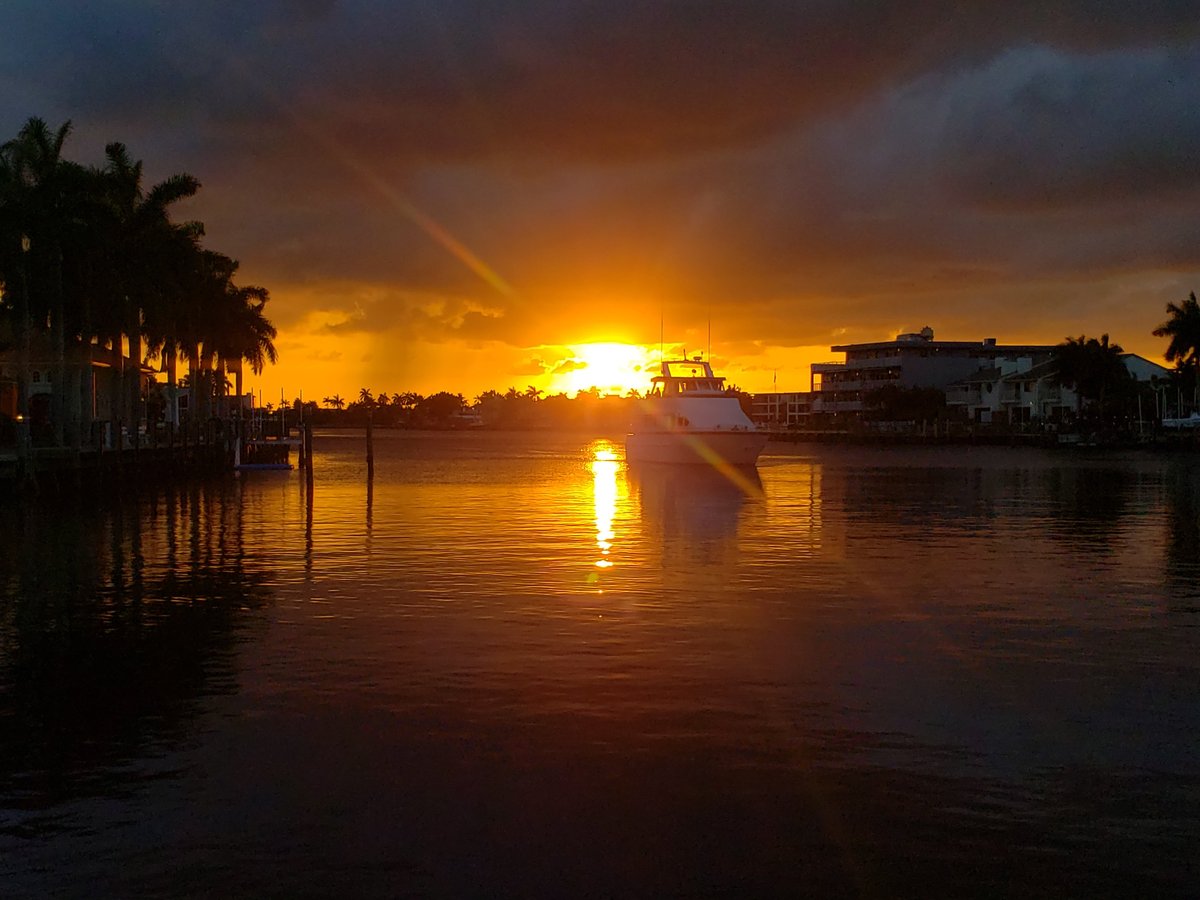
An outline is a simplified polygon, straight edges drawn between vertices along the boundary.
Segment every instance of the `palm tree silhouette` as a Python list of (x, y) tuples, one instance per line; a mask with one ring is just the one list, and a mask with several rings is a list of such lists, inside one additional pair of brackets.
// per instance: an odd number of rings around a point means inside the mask
[(330, 397), (325, 397), (322, 402), (327, 406), (339, 410), (343, 409), (345, 405), (345, 400), (336, 394)]
[[(174, 175), (151, 187), (142, 186), (143, 168), (119, 142), (106, 146), (104, 166), (84, 168), (61, 157), (70, 122), (52, 131), (43, 120), (32, 118), (11, 141), (0, 145), (0, 277), (15, 301), (7, 310), (20, 351), (19, 413), (28, 414), (30, 341), (40, 335), (48, 336), (54, 356), (51, 412), (54, 442), (80, 444), (91, 392), (93, 341), (114, 346), (114, 365), (121, 374), (114, 418), (140, 419), (142, 348), (160, 357), (168, 377), (168, 398), (177, 379), (176, 362), (179, 352), (188, 354), (197, 412), (204, 413), (207, 397), (224, 389), (225, 380), (209, 374), (214, 360), (221, 359), (229, 371), (237, 371), (239, 359), (257, 371), (276, 359), (274, 326), (265, 318), (266, 289), (234, 284), (237, 262), (200, 246), (203, 226), (198, 222), (173, 223), (168, 214), (173, 204), (195, 194), (200, 184), (191, 175)], [(129, 340), (128, 367), (121, 346)]]
[(40, 275), (45, 284), (44, 291), (28, 292), (29, 323), (49, 321), (55, 361), (51, 407), (55, 444), (64, 443), (65, 369), (65, 336), (63, 284), (63, 234), (70, 227), (71, 194), (82, 168), (62, 159), (62, 148), (71, 129), (69, 120), (53, 132), (41, 118), (29, 118), (15, 139), (0, 146), (6, 169), (4, 206), (15, 213), (22, 226), (22, 254), (33, 257), (23, 266)]
[[(112, 275), (109, 317), (114, 345), (119, 347), (122, 335), (127, 337), (130, 347), (130, 364), (127, 369), (119, 359), (122, 373), (123, 410), (114, 410), (115, 415), (133, 418), (140, 389), (141, 340), (144, 330), (153, 332), (158, 329), (144, 329), (145, 318), (164, 324), (172, 298), (163, 288), (168, 284), (164, 267), (173, 255), (167, 246), (175, 240), (192, 241), (203, 228), (194, 222), (176, 226), (169, 221), (168, 206), (194, 196), (201, 184), (192, 175), (176, 174), (147, 190), (142, 186), (143, 162), (131, 160), (125, 145), (115, 142), (105, 146), (106, 164), (102, 172), (107, 184), (108, 200), (115, 214), (113, 241), (117, 259), (137, 259), (140, 265), (120, 266)], [(174, 348), (170, 347), (171, 335), (152, 333), (151, 344), (169, 353), (168, 394), (172, 397)]]
[(1154, 329), (1153, 335), (1157, 337), (1169, 337), (1170, 339), (1165, 355), (1167, 361), (1194, 367), (1200, 366), (1200, 308), (1194, 291), (1180, 305), (1170, 301), (1165, 307), (1170, 319)]
[(1167, 361), (1175, 363), (1181, 381), (1191, 384), (1193, 393), (1193, 406), (1195, 406), (1195, 392), (1200, 374), (1200, 309), (1195, 292), (1190, 292), (1188, 298), (1179, 304), (1169, 302), (1166, 307), (1169, 318), (1152, 332), (1155, 337), (1169, 337), (1169, 343), (1164, 355)]
[(1077, 338), (1069, 337), (1056, 348), (1055, 358), (1060, 383), (1073, 389), (1076, 394), (1076, 417), (1081, 414), (1084, 400), (1093, 400), (1103, 409), (1108, 393), (1129, 381), (1131, 377), (1122, 360), (1123, 348), (1118, 344), (1109, 342), (1109, 334), (1103, 334), (1100, 339), (1081, 336)]

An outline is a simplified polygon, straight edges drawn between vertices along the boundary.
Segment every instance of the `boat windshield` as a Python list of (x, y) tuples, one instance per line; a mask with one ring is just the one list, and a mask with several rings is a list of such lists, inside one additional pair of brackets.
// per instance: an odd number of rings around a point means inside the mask
[(683, 361), (678, 360), (674, 361), (664, 361), (662, 364), (664, 376), (675, 379), (710, 379), (714, 376), (708, 363), (700, 360), (689, 360)]

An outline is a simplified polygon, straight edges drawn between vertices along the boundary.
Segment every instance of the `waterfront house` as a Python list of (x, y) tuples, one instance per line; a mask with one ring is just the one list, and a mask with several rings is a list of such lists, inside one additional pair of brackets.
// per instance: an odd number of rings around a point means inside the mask
[(814, 363), (811, 368), (812, 412), (852, 420), (862, 418), (865, 395), (876, 389), (891, 385), (901, 388), (933, 388), (944, 390), (959, 381), (976, 377), (982, 371), (993, 371), (999, 377), (1030, 370), (1050, 360), (1056, 351), (1056, 345), (1001, 345), (992, 337), (976, 342), (934, 340), (934, 331), (927, 326), (917, 333), (899, 334), (894, 340), (833, 346), (830, 350), (845, 354), (844, 362)]
[(29, 437), (34, 445), (54, 444), (55, 424), (53, 416), (56, 379), (62, 378), (65, 383), (61, 396), (64, 407), (62, 423), (68, 444), (77, 437), (81, 445), (111, 447), (115, 440), (114, 428), (121, 427), (129, 434), (157, 416), (156, 370), (143, 364), (138, 366), (138, 401), (123, 400), (122, 386), (125, 372), (135, 363), (124, 346), (93, 342), (82, 353), (76, 345), (60, 364), (47, 336), (37, 335), (30, 344), (28, 362), (23, 367), (20, 350), (10, 348), (0, 352), (0, 415), (15, 422), (23, 418), (28, 425)]
[[(945, 390), (947, 407), (962, 410), (968, 420), (981, 424), (1024, 424), (1036, 420), (1060, 422), (1065, 415), (1074, 413), (1080, 400), (1073, 388), (1059, 383), (1057, 361), (1051, 359), (1033, 366), (1023, 367), (1018, 362), (981, 369), (947, 386)], [(1121, 359), (1133, 380), (1142, 384), (1165, 385), (1171, 371), (1134, 353), (1124, 353)], [(1146, 410), (1147, 418), (1152, 410)]]

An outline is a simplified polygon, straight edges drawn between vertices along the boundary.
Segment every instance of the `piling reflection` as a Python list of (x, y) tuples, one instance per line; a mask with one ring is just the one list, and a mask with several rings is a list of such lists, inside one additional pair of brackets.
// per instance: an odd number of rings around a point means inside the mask
[[(63, 509), (11, 508), (0, 522), (0, 792), (0, 806), (34, 813), (78, 796), (109, 793), (131, 774), (122, 774), (123, 762), (174, 742), (185, 732), (202, 696), (232, 689), (231, 659), (237, 633), (269, 597), (264, 573), (246, 567), (237, 485), (178, 490)], [(20, 832), (19, 818), (10, 828)]]
[(1190, 462), (1177, 463), (1168, 470), (1166, 480), (1167, 520), (1167, 538), (1165, 548), (1166, 583), (1169, 591), (1171, 609), (1176, 612), (1194, 613), (1200, 610), (1200, 477)]

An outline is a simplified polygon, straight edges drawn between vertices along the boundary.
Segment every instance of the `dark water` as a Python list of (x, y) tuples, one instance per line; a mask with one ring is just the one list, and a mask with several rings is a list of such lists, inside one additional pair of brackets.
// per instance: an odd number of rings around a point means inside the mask
[(574, 436), (378, 434), (376, 478), (368, 491), (360, 436), (319, 436), (313, 496), (294, 473), (260, 473), (215, 484), (147, 492), (122, 504), (0, 512), (0, 895), (537, 896), (1197, 896), (1200, 846), (1200, 458), (1127, 455), (1090, 457), (985, 449), (881, 450), (771, 446), (756, 476), (625, 470), (619, 445)]

